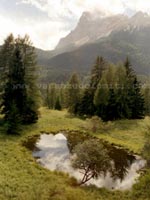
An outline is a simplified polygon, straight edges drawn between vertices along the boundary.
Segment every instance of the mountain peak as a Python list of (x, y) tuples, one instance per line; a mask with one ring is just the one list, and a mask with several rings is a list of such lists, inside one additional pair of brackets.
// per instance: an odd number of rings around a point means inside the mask
[(90, 12), (86, 11), (82, 13), (81, 17), (80, 18), (79, 22), (84, 21), (84, 22), (87, 21), (93, 21), (98, 20), (104, 18), (108, 16), (105, 12), (100, 11), (96, 11), (96, 10), (92, 12)]
[(83, 12), (80, 18), (79, 23), (85, 23), (89, 21), (91, 21), (91, 19), (92, 17), (90, 12)]
[(138, 11), (135, 15), (134, 14), (132, 18), (144, 18), (142, 17), (146, 18), (144, 17), (149, 17), (148, 13), (140, 11)]
[(84, 13), (83, 11), (81, 18), (86, 18), (87, 19), (91, 17), (91, 13), (87, 11), (85, 11)]
[(131, 28), (131, 30), (136, 28), (140, 28), (150, 26), (150, 15), (141, 11), (138, 12), (131, 17), (129, 17), (123, 14), (112, 15), (108, 15), (100, 11), (93, 11), (92, 13), (90, 12), (83, 12), (77, 25), (75, 29), (70, 32), (65, 38), (62, 38), (56, 47), (56, 49), (60, 49), (65, 52), (65, 51), (69, 51), (79, 47), (85, 44), (91, 43), (95, 42), (100, 39), (106, 37), (112, 33), (113, 31), (117, 31), (122, 29)]
[(143, 27), (150, 26), (150, 15), (147, 13), (140, 11), (138, 12), (133, 16), (133, 18), (132, 16), (130, 21), (131, 25), (139, 27)]

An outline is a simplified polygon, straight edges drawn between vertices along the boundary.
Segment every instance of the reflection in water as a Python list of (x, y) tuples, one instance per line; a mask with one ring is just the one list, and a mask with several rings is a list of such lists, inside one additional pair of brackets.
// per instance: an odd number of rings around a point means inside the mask
[(109, 155), (110, 157), (113, 161), (113, 166), (112, 177), (115, 179), (119, 178), (122, 181), (124, 178), (128, 173), (128, 171), (133, 162), (136, 160), (135, 156), (128, 154), (128, 152), (123, 149), (119, 149), (112, 146), (107, 146), (107, 147), (109, 151)]
[[(38, 162), (43, 166), (51, 170), (54, 170), (66, 172), (70, 174), (70, 176), (74, 176), (77, 180), (81, 180), (83, 175), (77, 170), (74, 169), (71, 164), (71, 159), (72, 155), (70, 152), (70, 145), (73, 149), (73, 143), (71, 143), (71, 141), (70, 137), (66, 138), (62, 133), (58, 133), (60, 134), (54, 135), (42, 134), (39, 141), (36, 144), (36, 149), (33, 153), (33, 156), (36, 157)], [(97, 186), (98, 187), (105, 187), (109, 189), (130, 189), (133, 184), (135, 183), (136, 179), (140, 175), (136, 172), (140, 169), (145, 166), (145, 161), (141, 159), (142, 158), (136, 156), (130, 155), (124, 150), (122, 149), (118, 149), (110, 145), (106, 144), (105, 145), (109, 153), (110, 158), (113, 160), (113, 171), (109, 172), (108, 172), (106, 176), (102, 176), (96, 180), (92, 179), (86, 184), (93, 184)], [(78, 136), (78, 143), (81, 142)], [(75, 139), (73, 136), (72, 139), (74, 138), (74, 143), (75, 143)], [(82, 141), (83, 143), (83, 139), (82, 137)]]

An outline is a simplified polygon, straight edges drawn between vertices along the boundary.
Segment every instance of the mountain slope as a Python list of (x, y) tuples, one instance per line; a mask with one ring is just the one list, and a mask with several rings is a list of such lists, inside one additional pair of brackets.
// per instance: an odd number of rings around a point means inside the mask
[(116, 15), (108, 17), (103, 16), (103, 15), (101, 12), (98, 16), (97, 14), (96, 16), (88, 12), (84, 12), (81, 17), (78, 23), (76, 28), (67, 35), (66, 37), (61, 39), (56, 47), (56, 50), (63, 51), (63, 52), (72, 50), (81, 46), (85, 44), (90, 43), (102, 37), (107, 36), (114, 30), (121, 28), (127, 24), (129, 18), (123, 15)]
[(150, 16), (146, 13), (141, 12), (137, 12), (134, 16), (130, 18), (122, 14), (109, 16), (105, 16), (103, 13), (98, 13), (100, 14), (94, 13), (92, 14), (88, 12), (84, 12), (81, 17), (75, 29), (70, 32), (66, 37), (61, 39), (56, 47), (56, 50), (60, 52), (64, 52), (72, 50), (74, 50), (82, 45), (94, 42), (100, 38), (109, 36), (113, 31), (118, 31), (123, 29), (127, 29), (137, 27), (145, 27), (150, 26)]
[(123, 30), (116, 32), (111, 33), (109, 37), (105, 38), (102, 38), (94, 43), (88, 44), (81, 47), (71, 52), (66, 52), (51, 58), (47, 64), (50, 68), (49, 69), (53, 69), (61, 76), (62, 73), (69, 74), (73, 72), (71, 71), (76, 71), (80, 73), (85, 74), (89, 71), (95, 60), (98, 55), (102, 56), (106, 59), (111, 62), (117, 62), (125, 60), (126, 56), (129, 56), (133, 66), (134, 70), (139, 74), (150, 74), (150, 44), (149, 46), (150, 38), (150, 27), (147, 27), (139, 29), (139, 27), (131, 28), (127, 30)]

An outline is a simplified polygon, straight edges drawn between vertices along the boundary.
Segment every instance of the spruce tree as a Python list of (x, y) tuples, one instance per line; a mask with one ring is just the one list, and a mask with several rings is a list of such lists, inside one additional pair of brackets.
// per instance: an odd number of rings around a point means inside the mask
[(143, 88), (142, 92), (144, 97), (144, 103), (145, 111), (145, 115), (146, 115), (150, 116), (150, 88), (147, 84), (147, 86)]
[(107, 111), (107, 115), (105, 119), (106, 121), (111, 120), (115, 120), (119, 119), (118, 114), (118, 112), (116, 111), (118, 111), (116, 103), (116, 95), (114, 89), (110, 89), (109, 92), (109, 99), (107, 108), (106, 113)]
[(126, 70), (126, 85), (128, 100), (128, 107), (130, 111), (130, 115), (127, 117), (130, 119), (134, 119), (143, 118), (144, 116), (144, 98), (141, 92), (141, 87), (139, 82), (138, 81), (134, 71), (131, 66), (129, 59), (127, 58), (124, 64), (124, 66)]
[(5, 120), (5, 125), (7, 134), (19, 134), (20, 130), (21, 130), (20, 128), (21, 120), (20, 122), (20, 117), (18, 113), (19, 113), (18, 110), (17, 106), (16, 106), (15, 102), (12, 102), (11, 105), (10, 109), (7, 113), (7, 120)]
[(96, 90), (100, 80), (101, 80), (102, 76), (103, 73), (106, 68), (106, 63), (103, 58), (104, 57), (100, 57), (98, 56), (94, 65), (91, 71), (91, 75), (90, 86), (94, 91), (95, 92)]
[(9, 133), (15, 133), (17, 129), (13, 127), (18, 127), (21, 122), (23, 122), (24, 104), (26, 97), (26, 91), (24, 79), (24, 74), (25, 76), (24, 69), (21, 54), (19, 49), (17, 45), (16, 48), (14, 51), (11, 64), (11, 69), (9, 69), (9, 73), (3, 96), (3, 100), (2, 104), (3, 108), (2, 113), (6, 115), (4, 117), (8, 128), (7, 131)]
[(11, 34), (5, 39), (4, 43), (1, 48), (0, 53), (0, 71), (1, 81), (5, 81), (6, 84), (7, 80), (6, 82), (8, 74), (9, 73), (10, 67), (12, 60), (15, 44), (15, 40), (12, 34)]
[(82, 96), (80, 101), (78, 102), (76, 106), (77, 114), (81, 116), (85, 115), (90, 116), (94, 115), (95, 111), (95, 106), (93, 102), (93, 95), (91, 95), (91, 91), (90, 88), (86, 88), (88, 89), (85, 89), (83, 96)]
[(106, 77), (102, 77), (102, 78), (99, 83), (97, 89), (95, 93), (94, 100), (94, 104), (96, 107), (96, 114), (103, 119), (105, 119), (107, 114), (106, 111), (106, 109), (108, 104), (109, 96), (109, 87), (105, 78)]
[(2, 107), (1, 102), (2, 104), (1, 100), (2, 96), (3, 95), (5, 86), (7, 82), (7, 78), (9, 73), (10, 68), (11, 69), (10, 65), (11, 66), (12, 59), (14, 48), (14, 38), (12, 34), (11, 34), (5, 39), (4, 43), (1, 48), (0, 53), (0, 104)]
[[(30, 50), (32, 49), (29, 42), (26, 38), (22, 38), (18, 37), (15, 41), (11, 34), (5, 41), (4, 45), (2, 47), (0, 54), (0, 66), (3, 70), (4, 83), (4, 88), (2, 94), (2, 104), (1, 102), (2, 111), (6, 124), (10, 127), (15, 125), (15, 123), (27, 124), (36, 122), (38, 118), (38, 114), (37, 110), (38, 108), (36, 104), (35, 97), (37, 87), (36, 85), (35, 78), (34, 73), (35, 75), (35, 67), (34, 58)], [(13, 122), (13, 118), (16, 114), (16, 119), (15, 116)], [(9, 50), (9, 53), (6, 51)]]
[(58, 91), (57, 90), (57, 85), (54, 83), (52, 83), (48, 85), (46, 91), (46, 106), (50, 109), (55, 109), (55, 107), (57, 96)]
[(127, 78), (126, 75), (126, 71), (123, 65), (124, 64), (119, 64), (117, 67), (116, 74), (117, 80), (116, 85), (117, 83), (117, 88), (115, 89), (116, 97), (116, 111), (119, 119), (127, 118), (131, 115), (131, 111), (128, 105), (129, 100), (128, 91), (126, 85), (127, 81), (126, 83)]
[(145, 112), (144, 103), (144, 98), (142, 94), (141, 93), (141, 87), (139, 81), (138, 83), (136, 76), (133, 83), (133, 93), (131, 99), (132, 97), (132, 107), (131, 105), (132, 113), (132, 119), (139, 119), (144, 117), (144, 110)]
[(26, 35), (24, 38), (18, 37), (16, 40), (16, 44), (18, 44), (21, 51), (22, 58), (25, 71), (25, 80), (27, 92), (27, 95), (24, 112), (24, 120), (23, 120), (25, 124), (32, 123), (36, 122), (38, 118), (38, 108), (40, 104), (40, 94), (37, 85), (37, 67), (36, 58), (35, 49), (33, 46), (31, 41), (30, 40), (29, 36)]
[(66, 99), (68, 110), (70, 113), (74, 113), (75, 115), (76, 111), (76, 107), (80, 99), (80, 84), (78, 76), (76, 73), (73, 73), (67, 85), (67, 90)]
[(46, 90), (43, 90), (44, 95), (45, 93), (44, 103), (47, 108), (48, 106), (48, 109), (51, 109), (51, 103), (50, 105), (51, 100), (50, 102), (49, 88), (49, 84), (48, 83)]
[(104, 71), (106, 68), (106, 63), (103, 58), (98, 56), (94, 65), (91, 71), (90, 83), (88, 88), (85, 89), (83, 96), (77, 108), (79, 116), (84, 114), (89, 115), (91, 116), (95, 114), (96, 110), (94, 103), (94, 96), (97, 89), (97, 87), (102, 77), (102, 75)]
[(55, 110), (61, 110), (63, 108), (61, 106), (59, 97), (58, 96), (55, 104)]

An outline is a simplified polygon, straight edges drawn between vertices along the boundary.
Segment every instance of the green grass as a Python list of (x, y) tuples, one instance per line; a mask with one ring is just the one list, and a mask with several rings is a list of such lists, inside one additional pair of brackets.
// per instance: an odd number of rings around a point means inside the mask
[(110, 130), (107, 131), (109, 132), (103, 132), (95, 134), (98, 137), (108, 141), (111, 143), (112, 143), (123, 146), (128, 149), (135, 152), (136, 153), (141, 153), (141, 151), (145, 142), (145, 135), (147, 123), (148, 120), (150, 125), (150, 119), (146, 119), (148, 118), (141, 120), (120, 120), (112, 123), (112, 126)]
[[(82, 130), (82, 128), (86, 122), (80, 119), (71, 117), (68, 115), (66, 111), (52, 111), (42, 108), (41, 110), (41, 116), (37, 124), (22, 127), (22, 134), (19, 136), (11, 136), (5, 135), (2, 124), (0, 127), (0, 200), (119, 200), (117, 199), (126, 200), (146, 200), (150, 199), (148, 195), (150, 190), (148, 182), (150, 182), (150, 173), (148, 172), (143, 176), (138, 184), (136, 184), (132, 191), (122, 192), (119, 191), (111, 192), (104, 189), (98, 189), (94, 187), (78, 187), (74, 185), (75, 180), (73, 178), (69, 178), (66, 174), (50, 171), (41, 167), (32, 156), (32, 153), (22, 145), (22, 142), (26, 140), (30, 136), (40, 134), (41, 131), (50, 132), (54, 132), (62, 130)], [(112, 125), (111, 130), (106, 133), (97, 133), (96, 136), (111, 142), (122, 145), (131, 150), (138, 152), (142, 149), (145, 129), (143, 125), (148, 122), (144, 120), (129, 121), (125, 120), (116, 122)]]

